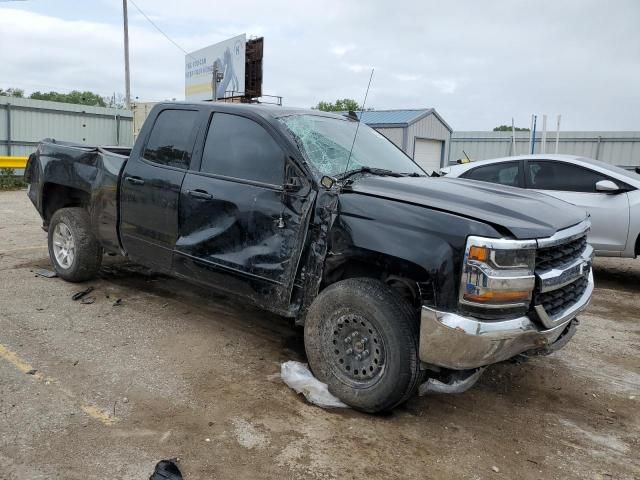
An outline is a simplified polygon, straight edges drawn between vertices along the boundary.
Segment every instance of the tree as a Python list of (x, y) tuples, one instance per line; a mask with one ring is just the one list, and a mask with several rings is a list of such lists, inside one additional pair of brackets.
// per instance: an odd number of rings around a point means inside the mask
[(111, 96), (103, 97), (107, 107), (112, 108), (117, 108), (121, 109), (126, 108), (126, 99), (124, 95), (120, 93), (115, 93)]
[(98, 94), (88, 91), (80, 92), (82, 91), (74, 90), (69, 93), (61, 93), (53, 91), (47, 92), (41, 92), (37, 91), (32, 93), (29, 98), (34, 99), (43, 100), (66, 103), (86, 105), (89, 106), (98, 106), (103, 107), (107, 106), (103, 98)]
[[(494, 130), (492, 131), (501, 131), (499, 132), (506, 131), (510, 132), (512, 131), (512, 127), (507, 125), (501, 125), (492, 129)], [(521, 127), (515, 127), (514, 131), (530, 131), (530, 129), (529, 128)]]
[(0, 88), (0, 96), (4, 96), (13, 97), (23, 98), (24, 96), (24, 90), (17, 88), (9, 88), (5, 90), (5, 89)]
[(320, 101), (317, 106), (311, 108), (323, 111), (329, 111), (327, 112), (338, 111), (360, 111), (360, 106), (356, 101), (352, 99), (345, 98), (343, 99), (338, 99), (333, 103), (324, 101)]

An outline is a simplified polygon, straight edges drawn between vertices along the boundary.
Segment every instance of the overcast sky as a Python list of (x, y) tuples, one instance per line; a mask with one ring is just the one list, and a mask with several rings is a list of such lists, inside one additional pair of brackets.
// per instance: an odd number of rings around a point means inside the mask
[[(488, 130), (515, 117), (517, 126), (529, 126), (531, 113), (547, 114), (555, 127), (555, 115), (562, 114), (562, 130), (640, 130), (640, 0), (616, 1), (441, 1), (257, 0), (226, 2), (207, 0), (134, 0), (171, 37), (189, 52), (241, 33), (265, 37), (264, 93), (282, 96), (287, 106), (311, 107), (319, 101), (347, 97), (362, 101), (372, 66), (376, 70), (367, 106), (377, 109), (435, 107), (454, 130)], [(0, 88), (16, 87), (28, 90), (92, 90), (104, 95), (124, 92), (121, 0), (34, 0), (0, 3)], [(130, 27), (132, 96), (145, 101), (184, 98), (184, 54), (153, 28), (130, 3)]]

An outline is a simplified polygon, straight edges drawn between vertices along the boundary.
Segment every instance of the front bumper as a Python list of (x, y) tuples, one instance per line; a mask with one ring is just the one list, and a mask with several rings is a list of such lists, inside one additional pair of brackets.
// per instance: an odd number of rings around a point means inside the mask
[(546, 349), (556, 341), (568, 327), (570, 322), (589, 305), (594, 286), (593, 275), (590, 271), (588, 278), (588, 285), (581, 297), (570, 307), (553, 318), (553, 328), (543, 329), (527, 316), (501, 321), (488, 321), (437, 310), (423, 306), (421, 314), (419, 356), (422, 362), (451, 369), (473, 369), (506, 360), (528, 350)]

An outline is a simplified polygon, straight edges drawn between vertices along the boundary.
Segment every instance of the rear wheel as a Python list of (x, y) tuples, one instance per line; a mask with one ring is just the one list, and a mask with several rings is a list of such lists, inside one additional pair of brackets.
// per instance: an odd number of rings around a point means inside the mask
[(54, 213), (49, 224), (48, 239), (49, 256), (59, 277), (72, 282), (81, 282), (93, 278), (99, 270), (102, 261), (103, 251), (91, 229), (90, 218), (88, 212), (82, 208), (73, 207), (60, 209)]
[(420, 377), (418, 354), (418, 335), (415, 314), (407, 301), (383, 283), (370, 278), (354, 278), (338, 282), (324, 289), (310, 307), (305, 323), (305, 346), (311, 369), (320, 380), (328, 384), (330, 391), (344, 402), (357, 409), (371, 413), (389, 410), (402, 403), (414, 394)]

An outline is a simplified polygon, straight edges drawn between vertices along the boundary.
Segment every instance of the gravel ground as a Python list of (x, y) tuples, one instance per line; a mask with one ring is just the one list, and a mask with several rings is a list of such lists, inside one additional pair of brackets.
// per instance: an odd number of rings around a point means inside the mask
[(34, 276), (33, 269), (48, 266), (45, 234), (24, 192), (0, 192), (0, 479), (146, 479), (159, 459), (177, 457), (186, 479), (304, 478), (433, 479), (568, 479), (640, 479), (640, 300), (640, 260), (597, 259), (595, 269), (597, 286), (592, 305), (582, 317), (580, 329), (567, 348), (549, 357), (531, 359), (523, 364), (506, 363), (489, 368), (476, 387), (462, 395), (415, 398), (388, 416), (370, 416), (349, 410), (327, 411), (308, 404), (278, 380), (279, 363), (291, 359), (304, 360), (301, 334), (288, 321), (176, 280), (151, 274), (116, 259), (107, 263), (99, 279), (85, 284), (95, 287), (92, 305), (71, 301), (71, 295), (86, 286)]

